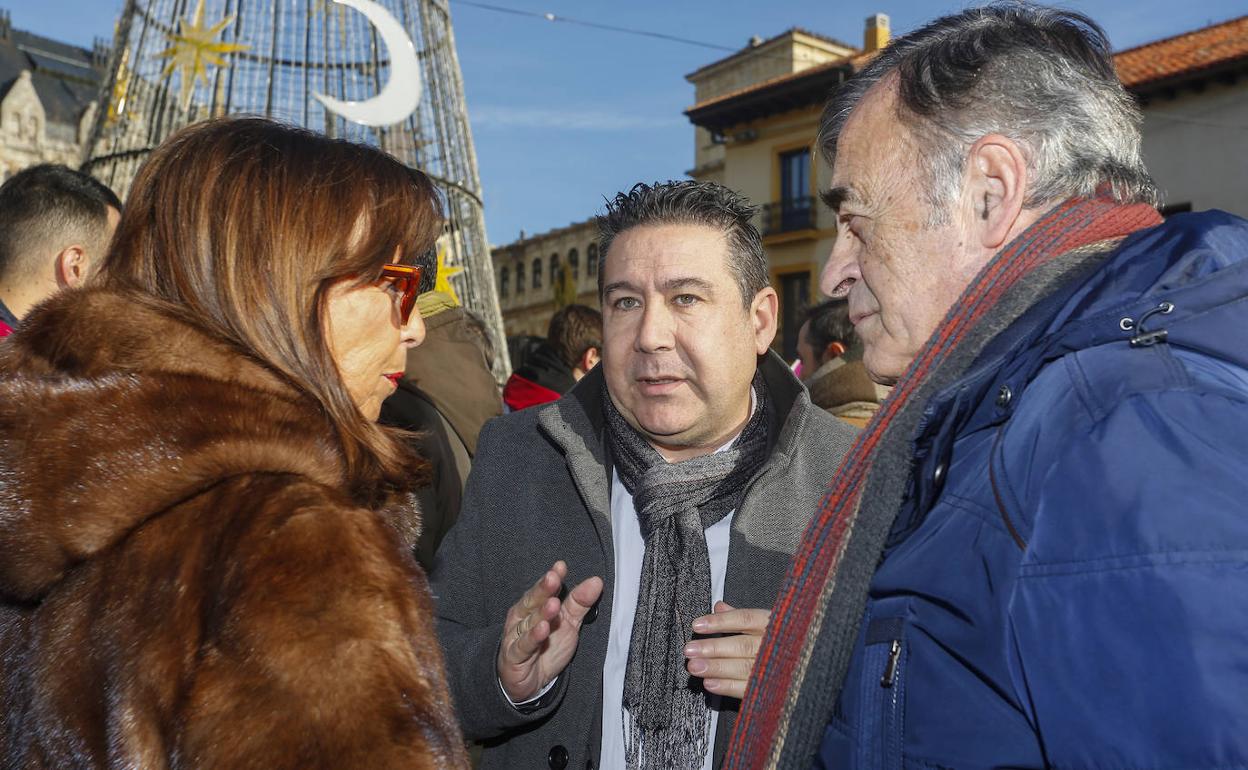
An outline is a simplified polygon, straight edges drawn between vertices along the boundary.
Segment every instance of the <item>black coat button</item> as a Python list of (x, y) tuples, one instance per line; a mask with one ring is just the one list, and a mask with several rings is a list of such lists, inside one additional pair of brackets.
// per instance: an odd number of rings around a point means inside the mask
[(583, 620), (584, 624), (592, 624), (597, 620), (599, 613), (599, 604), (595, 603), (587, 612)]
[(550, 749), (548, 756), (548, 766), (553, 770), (564, 770), (567, 766), (569, 757), (566, 748), (561, 745), (556, 745)]
[(944, 478), (945, 478), (946, 466), (944, 463), (939, 463), (933, 471), (932, 480), (934, 488), (938, 490), (943, 486)]
[(1013, 396), (1012, 390), (1010, 389), (1008, 385), (1002, 385), (999, 390), (996, 401), (996, 404), (999, 408), (1004, 409), (1011, 403)]

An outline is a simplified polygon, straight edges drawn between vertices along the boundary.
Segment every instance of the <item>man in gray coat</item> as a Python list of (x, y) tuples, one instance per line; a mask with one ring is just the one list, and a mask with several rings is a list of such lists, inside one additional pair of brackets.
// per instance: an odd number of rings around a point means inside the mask
[(776, 333), (778, 307), (751, 205), (718, 184), (668, 182), (620, 193), (600, 218), (602, 266), (598, 281), (603, 310), (603, 361), (558, 402), (493, 420), (483, 430), (459, 521), (438, 552), (432, 581), (451, 686), (466, 736), (485, 742), (484, 768), (654, 768), (692, 770), (718, 767), (769, 616), (769, 608), (812, 513), (856, 431), (811, 404), (803, 387), (769, 347)]

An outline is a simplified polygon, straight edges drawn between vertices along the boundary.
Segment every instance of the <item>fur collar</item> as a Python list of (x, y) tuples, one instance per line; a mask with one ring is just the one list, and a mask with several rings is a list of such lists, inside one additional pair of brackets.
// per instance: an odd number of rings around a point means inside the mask
[(333, 488), (344, 488), (344, 467), (332, 428), (317, 408), (272, 371), (178, 316), (176, 310), (138, 294), (93, 289), (65, 292), (33, 311), (16, 334), (0, 345), (0, 554), (0, 593), (24, 601), (37, 600), (59, 582), (70, 568), (119, 542), (144, 521), (230, 477), (254, 473), (295, 474)]

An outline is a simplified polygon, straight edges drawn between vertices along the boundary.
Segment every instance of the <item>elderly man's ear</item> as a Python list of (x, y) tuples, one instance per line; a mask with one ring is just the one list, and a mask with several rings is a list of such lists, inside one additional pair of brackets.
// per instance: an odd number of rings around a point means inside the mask
[(90, 274), (91, 260), (84, 247), (80, 245), (70, 245), (57, 254), (54, 264), (55, 276), (59, 288), (72, 288), (82, 285)]
[(1030, 223), (1031, 217), (1022, 216), (1028, 183), (1026, 158), (1017, 144), (1009, 138), (996, 134), (989, 134), (978, 140), (971, 148), (968, 158), (969, 178), (967, 182), (973, 208), (973, 231), (977, 236), (980, 247), (993, 252), (997, 251)]

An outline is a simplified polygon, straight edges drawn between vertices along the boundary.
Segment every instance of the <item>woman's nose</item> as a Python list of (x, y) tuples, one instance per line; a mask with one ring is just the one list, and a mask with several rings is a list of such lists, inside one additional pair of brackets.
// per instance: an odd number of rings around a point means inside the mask
[(418, 307), (413, 309), (407, 321), (402, 328), (401, 333), (401, 342), (405, 347), (410, 348), (418, 346), (424, 341), (426, 334), (426, 327)]

